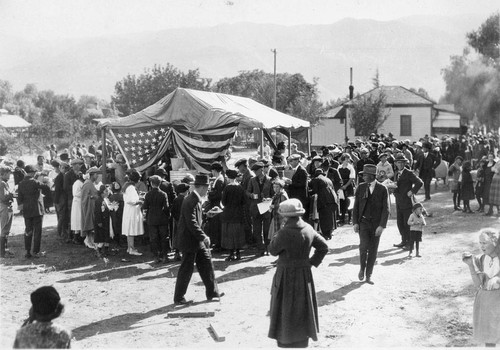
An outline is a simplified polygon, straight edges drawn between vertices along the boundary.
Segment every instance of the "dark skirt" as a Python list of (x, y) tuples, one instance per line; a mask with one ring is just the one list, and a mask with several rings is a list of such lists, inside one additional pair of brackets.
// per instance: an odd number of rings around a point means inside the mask
[(474, 192), (474, 187), (472, 182), (466, 182), (468, 183), (463, 183), (461, 186), (461, 199), (464, 200), (471, 200), (475, 199)]
[(410, 241), (417, 242), (421, 242), (422, 240), (422, 231), (418, 231), (412, 230), (410, 232)]
[(222, 248), (227, 249), (242, 249), (246, 243), (245, 234), (244, 224), (235, 222), (221, 222), (221, 244)]

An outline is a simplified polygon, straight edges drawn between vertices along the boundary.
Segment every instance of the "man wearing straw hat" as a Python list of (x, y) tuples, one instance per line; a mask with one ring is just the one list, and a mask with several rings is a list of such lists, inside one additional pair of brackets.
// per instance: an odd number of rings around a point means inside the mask
[(366, 274), (366, 283), (373, 284), (371, 277), (377, 256), (378, 248), (380, 237), (387, 224), (389, 213), (389, 202), (388, 191), (386, 187), (376, 181), (377, 169), (375, 165), (369, 164), (364, 164), (362, 175), (365, 182), (359, 185), (355, 193), (355, 199), (353, 211), (353, 225), (354, 231), (360, 235), (360, 243), (359, 247), (360, 253), (360, 269), (358, 277), (360, 281), (364, 280)]

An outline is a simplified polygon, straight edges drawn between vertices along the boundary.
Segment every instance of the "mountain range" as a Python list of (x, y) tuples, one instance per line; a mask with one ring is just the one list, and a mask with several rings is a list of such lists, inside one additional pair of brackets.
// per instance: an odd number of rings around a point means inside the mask
[(114, 91), (114, 85), (128, 74), (139, 74), (156, 64), (169, 63), (183, 71), (199, 68), (202, 77), (209, 78), (214, 82), (222, 78), (234, 76), (243, 70), (261, 69), (267, 72), (273, 72), (273, 49), (277, 49), (277, 73), (301, 73), (309, 81), (317, 77), (321, 100), (326, 101), (347, 95), (349, 82), (349, 68), (353, 67), (353, 84), (356, 92), (362, 93), (372, 88), (372, 80), (378, 68), (380, 84), (385, 85), (399, 85), (409, 88), (424, 88), (435, 101), (444, 94), (445, 85), (440, 71), (449, 64), (451, 55), (460, 55), (466, 44), (465, 34), (478, 28), (485, 19), (477, 16), (448, 17), (444, 16), (413, 16), (390, 21), (346, 18), (335, 23), (324, 25), (300, 25), (290, 26), (248, 23), (225, 24), (209, 27), (171, 29), (116, 36), (46, 41), (33, 41), (0, 35), (0, 44), (3, 48), (0, 57), (0, 79), (7, 80), (13, 84), (15, 91), (20, 90), (28, 83), (35, 83), (39, 89), (50, 89), (59, 94), (72, 94), (77, 98), (81, 95), (93, 95), (109, 100)]

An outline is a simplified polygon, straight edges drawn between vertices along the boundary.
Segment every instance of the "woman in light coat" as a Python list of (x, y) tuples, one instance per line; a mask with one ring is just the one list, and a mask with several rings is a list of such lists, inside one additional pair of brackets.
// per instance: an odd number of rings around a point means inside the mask
[(141, 176), (136, 170), (132, 170), (129, 174), (129, 180), (123, 187), (123, 196), (124, 204), (122, 224), (122, 234), (126, 236), (128, 246), (127, 253), (131, 255), (142, 255), (134, 246), (134, 237), (144, 235), (143, 216), (141, 208), (143, 202), (140, 198), (135, 186), (135, 184), (139, 181)]
[(70, 224), (71, 230), (75, 232), (75, 235), (82, 230), (82, 211), (81, 207), (82, 199), (83, 175), (79, 172), (77, 180), (73, 183), (72, 189), (73, 199), (71, 209), (71, 219)]

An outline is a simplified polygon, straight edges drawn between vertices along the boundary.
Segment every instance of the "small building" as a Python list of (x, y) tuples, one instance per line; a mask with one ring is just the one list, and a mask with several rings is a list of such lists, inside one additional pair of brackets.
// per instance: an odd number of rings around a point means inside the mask
[[(453, 110), (451, 106), (438, 105), (432, 100), (420, 95), (401, 86), (381, 86), (365, 93), (355, 98), (371, 97), (374, 99), (378, 97), (380, 93), (384, 93), (386, 97), (386, 106), (389, 114), (387, 119), (376, 133), (391, 134), (397, 139), (408, 139), (412, 141), (417, 141), (425, 135), (441, 134), (460, 134), (460, 115)], [(355, 134), (355, 130), (349, 126), (349, 111), (352, 101), (348, 101), (342, 105), (330, 110), (311, 131), (311, 142), (313, 147), (336, 143), (344, 143), (346, 131), (345, 121), (347, 121), (347, 136), (351, 141), (360, 136)]]
[(4, 109), (0, 109), (0, 129), (2, 129), (13, 136), (17, 137), (21, 133), (27, 131), (32, 124), (28, 122), (20, 116), (8, 114), (8, 111)]

